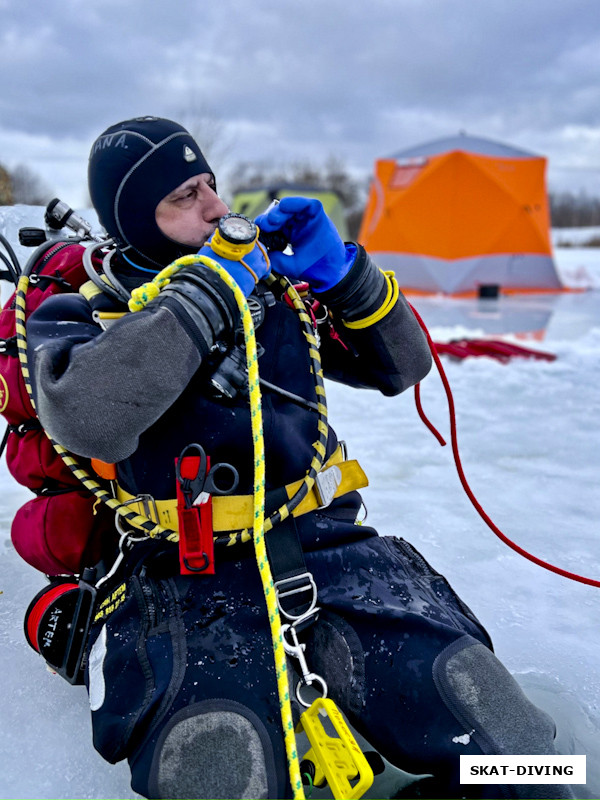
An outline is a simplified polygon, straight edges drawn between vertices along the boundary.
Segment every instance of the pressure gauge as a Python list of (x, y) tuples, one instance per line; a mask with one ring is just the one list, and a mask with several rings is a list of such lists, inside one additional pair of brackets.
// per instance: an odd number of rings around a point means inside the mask
[(239, 245), (246, 245), (255, 241), (258, 230), (256, 224), (248, 218), (240, 214), (231, 213), (224, 216), (219, 220), (218, 229), (221, 236), (224, 240), (232, 244)]

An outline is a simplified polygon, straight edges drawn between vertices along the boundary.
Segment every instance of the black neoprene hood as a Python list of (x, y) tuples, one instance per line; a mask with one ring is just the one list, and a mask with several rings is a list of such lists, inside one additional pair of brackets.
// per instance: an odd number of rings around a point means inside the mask
[(213, 174), (198, 145), (186, 129), (171, 120), (153, 117), (142, 117), (117, 123), (103, 132), (93, 144), (89, 158), (88, 177), (91, 200), (106, 231), (115, 241), (120, 251), (130, 262), (143, 268), (160, 269), (182, 255), (194, 252), (198, 249), (175, 242), (160, 231), (155, 220), (155, 210), (161, 200), (189, 178), (205, 173)]

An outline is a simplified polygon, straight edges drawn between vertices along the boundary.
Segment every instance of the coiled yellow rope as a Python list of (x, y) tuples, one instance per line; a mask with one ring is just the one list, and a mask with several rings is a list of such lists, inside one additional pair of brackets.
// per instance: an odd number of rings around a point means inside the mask
[(272, 575), (267, 555), (264, 535), (265, 477), (265, 463), (261, 396), (259, 380), (257, 348), (252, 317), (244, 294), (230, 275), (218, 262), (205, 256), (191, 255), (178, 259), (162, 271), (150, 282), (133, 291), (129, 306), (132, 311), (144, 307), (169, 281), (171, 276), (181, 267), (201, 264), (215, 271), (232, 291), (241, 313), (246, 351), (248, 373), (252, 436), (254, 452), (254, 509), (253, 536), (256, 559), (259, 570), (268, 612), (274, 655), (279, 701), (290, 780), (295, 799), (304, 800), (305, 796), (301, 779), (289, 692), (289, 682), (286, 659), (281, 630), (281, 623)]

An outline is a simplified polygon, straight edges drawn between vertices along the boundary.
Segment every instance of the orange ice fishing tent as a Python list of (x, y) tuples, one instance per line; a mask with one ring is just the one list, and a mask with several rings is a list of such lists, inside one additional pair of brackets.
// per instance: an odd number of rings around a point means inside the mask
[(460, 295), (483, 294), (487, 292), (560, 291), (562, 287), (552, 256), (548, 202), (545, 181), (546, 159), (528, 152), (488, 140), (461, 134), (455, 137), (430, 142), (377, 161), (358, 239), (374, 257), (380, 267), (393, 270), (401, 287), (406, 291)]

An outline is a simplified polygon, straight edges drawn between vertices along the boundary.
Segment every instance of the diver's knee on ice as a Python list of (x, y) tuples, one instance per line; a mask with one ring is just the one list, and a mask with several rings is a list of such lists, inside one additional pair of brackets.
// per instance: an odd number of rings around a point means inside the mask
[[(264, 726), (252, 711), (239, 703), (223, 700), (211, 700), (189, 706), (174, 715), (163, 730), (156, 744), (148, 777), (147, 797), (160, 798), (264, 798), (277, 796), (273, 750)], [(135, 769), (132, 787), (138, 791), (144, 787), (136, 788)]]
[[(433, 666), (434, 681), (442, 700), (463, 728), (462, 736), (474, 741), (485, 755), (556, 755), (554, 744), (555, 726), (551, 717), (531, 702), (507, 670), (487, 647), (466, 636), (457, 640), (440, 653)], [(510, 797), (573, 798), (569, 785), (510, 785)], [(460, 742), (460, 736), (453, 741)]]

